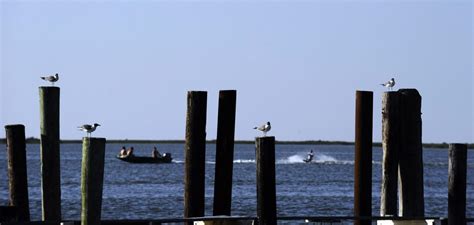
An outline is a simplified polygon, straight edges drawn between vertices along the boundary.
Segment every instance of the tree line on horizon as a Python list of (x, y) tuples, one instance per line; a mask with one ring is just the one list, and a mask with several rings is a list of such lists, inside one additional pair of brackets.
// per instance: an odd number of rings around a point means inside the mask
[[(278, 141), (277, 139), (276, 144), (290, 144), (313, 145), (354, 145), (354, 142), (344, 141), (338, 141), (316, 140), (294, 141)], [(153, 144), (153, 143), (170, 144), (184, 144), (185, 140), (149, 140), (127, 139), (113, 139), (111, 140), (107, 140), (107, 143), (114, 143), (118, 144), (123, 143)], [(423, 148), (442, 148), (449, 149), (449, 144), (445, 142), (440, 143), (423, 143)], [(29, 137), (25, 139), (27, 144), (40, 144), (40, 139), (35, 137)], [(254, 141), (250, 140), (236, 140), (235, 143), (238, 144), (254, 144)], [(66, 139), (59, 142), (62, 143), (82, 143), (82, 140), (76, 140), (72, 139), (70, 140)], [(375, 147), (382, 147), (382, 142), (374, 142), (373, 145)], [(468, 149), (474, 149), (474, 143), (468, 143)], [(0, 138), (0, 143), (6, 144), (6, 138)], [(213, 140), (207, 140), (206, 142), (211, 144), (217, 142), (214, 138)]]

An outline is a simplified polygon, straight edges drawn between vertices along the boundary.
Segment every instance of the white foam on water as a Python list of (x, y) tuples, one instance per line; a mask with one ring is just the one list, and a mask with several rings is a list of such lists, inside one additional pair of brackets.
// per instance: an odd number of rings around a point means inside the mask
[(239, 159), (235, 160), (232, 162), (240, 164), (251, 163), (255, 163), (255, 160), (253, 159)]

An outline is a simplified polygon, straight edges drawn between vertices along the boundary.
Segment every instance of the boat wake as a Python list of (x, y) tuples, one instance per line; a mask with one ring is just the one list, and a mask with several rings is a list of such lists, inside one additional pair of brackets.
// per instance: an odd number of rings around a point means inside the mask
[[(316, 153), (314, 156), (313, 161), (309, 163), (324, 164), (351, 164), (355, 163), (353, 161), (339, 160), (332, 156), (320, 153)], [(296, 154), (286, 158), (277, 160), (276, 164), (295, 164), (306, 163), (303, 161), (306, 157), (306, 154)]]
[[(332, 156), (320, 153), (316, 153), (312, 162), (309, 163), (322, 164), (334, 164), (353, 165), (355, 161), (343, 160), (339, 160)], [(276, 164), (301, 164), (306, 163), (302, 160), (306, 158), (306, 153), (299, 153), (301, 154), (297, 154), (289, 156), (285, 158), (276, 159)], [(236, 159), (232, 162), (235, 164), (255, 164), (257, 160), (253, 159)], [(184, 160), (177, 160), (173, 159), (172, 163), (184, 163)], [(206, 164), (215, 164), (215, 161), (206, 161)]]
[[(325, 164), (346, 164), (353, 165), (354, 161), (339, 160), (329, 155), (324, 154), (320, 153), (316, 153), (312, 162), (310, 163)], [(276, 159), (276, 164), (299, 164), (306, 163), (302, 160), (306, 158), (305, 152), (300, 154), (296, 154), (288, 157), (279, 159)], [(239, 164), (253, 163), (257, 162), (253, 159), (238, 159), (233, 161), (234, 163), (235, 164)]]

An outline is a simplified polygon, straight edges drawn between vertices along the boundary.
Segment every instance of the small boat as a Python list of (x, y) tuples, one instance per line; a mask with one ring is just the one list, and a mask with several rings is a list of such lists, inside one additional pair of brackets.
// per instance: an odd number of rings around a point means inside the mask
[(125, 157), (121, 157), (118, 155), (115, 157), (118, 159), (126, 162), (133, 163), (170, 163), (172, 162), (172, 158), (170, 153), (166, 153), (162, 155), (164, 156), (154, 158), (152, 157), (140, 156), (136, 156), (134, 155)]

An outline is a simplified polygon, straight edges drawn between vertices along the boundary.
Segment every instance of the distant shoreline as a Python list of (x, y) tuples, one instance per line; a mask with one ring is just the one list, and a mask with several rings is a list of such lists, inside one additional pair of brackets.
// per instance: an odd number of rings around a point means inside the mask
[[(185, 140), (151, 140), (129, 139), (112, 139), (107, 141), (107, 143), (116, 144), (124, 144), (128, 143), (141, 144), (184, 144)], [(306, 141), (276, 141), (276, 144), (289, 145), (354, 145), (354, 142), (342, 141), (335, 141), (313, 140), (308, 140)], [(423, 143), (423, 148), (433, 148), (448, 149), (449, 145), (448, 143)], [(61, 143), (66, 144), (78, 144), (82, 143), (82, 140), (61, 140)], [(25, 143), (32, 144), (39, 144), (40, 140), (36, 138), (27, 138)], [(254, 144), (255, 142), (251, 140), (236, 140), (234, 144)], [(375, 147), (381, 147), (382, 143), (378, 142), (374, 142), (373, 145)], [(474, 149), (474, 142), (467, 145), (469, 149)], [(216, 140), (207, 140), (206, 143), (211, 144), (216, 142)], [(6, 139), (0, 138), (0, 143), (6, 144)]]

